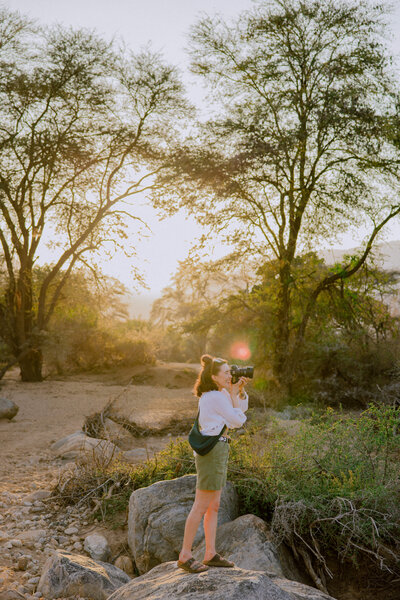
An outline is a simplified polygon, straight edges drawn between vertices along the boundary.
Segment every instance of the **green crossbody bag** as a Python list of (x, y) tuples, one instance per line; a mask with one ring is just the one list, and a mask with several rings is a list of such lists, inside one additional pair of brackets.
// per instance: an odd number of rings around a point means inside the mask
[(203, 456), (210, 452), (214, 447), (218, 441), (220, 436), (222, 435), (227, 427), (228, 426), (224, 425), (220, 433), (214, 436), (202, 435), (199, 429), (198, 421), (199, 411), (189, 434), (188, 439), (190, 445), (195, 452), (200, 455)]

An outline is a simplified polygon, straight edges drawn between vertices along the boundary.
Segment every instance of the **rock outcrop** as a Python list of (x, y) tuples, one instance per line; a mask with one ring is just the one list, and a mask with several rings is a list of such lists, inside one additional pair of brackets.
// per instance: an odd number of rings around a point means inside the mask
[[(176, 479), (158, 482), (147, 487), (136, 490), (131, 495), (129, 506), (128, 533), (128, 542), (140, 574), (144, 573), (158, 564), (177, 559), (182, 544), (185, 522), (194, 501), (196, 481), (196, 475), (187, 475)], [(231, 521), (237, 517), (238, 511), (237, 495), (232, 484), (228, 482), (222, 493), (218, 521), (219, 525)], [(204, 531), (201, 525), (195, 539), (195, 545), (201, 542), (204, 535)]]
[(176, 562), (169, 562), (157, 566), (146, 574), (136, 578), (126, 585), (120, 588), (110, 596), (109, 600), (230, 600), (294, 600), (294, 596), (278, 587), (264, 572), (250, 571), (239, 569), (220, 569), (214, 568), (200, 574), (190, 574), (177, 567)]
[(231, 569), (217, 568), (211, 568), (207, 571), (199, 574), (190, 574), (177, 567), (176, 561), (160, 564), (147, 573), (136, 578), (112, 594), (108, 600), (244, 600), (335, 600), (313, 588), (294, 582), (289, 582), (289, 586), (293, 583), (291, 591), (286, 591), (281, 583), (288, 580), (272, 579), (265, 573), (261, 571), (253, 571), (235, 568)]
[(130, 581), (130, 577), (123, 571), (111, 564), (93, 560), (85, 556), (76, 555), (63, 551), (56, 551), (53, 556), (49, 558), (44, 567), (37, 590), (40, 595), (49, 600), (57, 598), (64, 598), (70, 596), (77, 596), (90, 598), (94, 600), (105, 600), (116, 590)]
[(0, 419), (7, 419), (11, 420), (14, 416), (15, 417), (19, 410), (19, 407), (11, 400), (4, 398), (0, 398)]
[[(304, 582), (306, 581), (296, 566), (289, 552), (285, 552), (283, 547), (277, 548), (271, 538), (267, 523), (255, 515), (250, 514), (239, 517), (233, 521), (224, 523), (217, 528), (216, 543), (217, 551), (226, 558), (234, 562), (237, 567), (248, 570), (264, 571), (268, 574)], [(204, 555), (205, 545), (204, 539), (194, 550), (194, 556), (201, 561)]]

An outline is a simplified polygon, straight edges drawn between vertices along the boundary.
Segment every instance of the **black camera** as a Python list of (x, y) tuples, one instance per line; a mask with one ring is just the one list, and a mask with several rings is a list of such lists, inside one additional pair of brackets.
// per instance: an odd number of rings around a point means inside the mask
[(252, 366), (241, 367), (237, 365), (231, 365), (230, 369), (231, 377), (231, 382), (234, 384), (238, 382), (241, 376), (242, 377), (253, 378), (254, 371), (254, 367)]

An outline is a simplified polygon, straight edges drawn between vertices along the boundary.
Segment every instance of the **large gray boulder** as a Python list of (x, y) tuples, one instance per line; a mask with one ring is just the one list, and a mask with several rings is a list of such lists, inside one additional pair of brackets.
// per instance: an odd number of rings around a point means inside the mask
[(294, 581), (286, 579), (278, 578), (272, 578), (272, 581), (278, 586), (285, 591), (291, 594), (297, 600), (334, 600), (330, 595), (326, 594), (319, 590), (310, 586)]
[[(196, 475), (187, 475), (176, 479), (158, 482), (147, 487), (136, 490), (131, 495), (129, 506), (128, 531), (128, 542), (140, 574), (144, 573), (161, 563), (177, 559), (181, 548), (183, 538), (185, 522), (193, 504), (195, 495), (196, 481)], [(228, 482), (222, 492), (218, 520), (219, 525), (235, 519), (238, 513), (238, 502), (236, 492), (232, 484)], [(204, 536), (204, 529), (200, 526), (193, 545), (199, 544)]]
[(73, 596), (87, 597), (96, 600), (105, 600), (117, 589), (130, 581), (130, 577), (123, 571), (111, 564), (93, 560), (85, 556), (75, 555), (68, 552), (58, 550), (46, 561), (38, 586), (37, 591), (46, 599), (62, 598)]
[(116, 445), (109, 441), (90, 437), (85, 434), (81, 431), (79, 431), (60, 439), (51, 445), (51, 450), (57, 456), (68, 460), (83, 459), (89, 459), (95, 457), (98, 459), (102, 458), (106, 461), (119, 457), (121, 453), (120, 449)]
[(7, 419), (11, 420), (18, 412), (19, 411), (19, 407), (11, 400), (4, 398), (0, 398), (0, 419)]
[(117, 458), (122, 461), (134, 464), (140, 463), (144, 461), (148, 458), (147, 452), (145, 448), (135, 448), (127, 451), (123, 451), (115, 444), (109, 440), (95, 438), (88, 436), (83, 431), (78, 431), (58, 440), (51, 445), (52, 452), (58, 457), (68, 460), (79, 460), (85, 462), (92, 460), (93, 458), (107, 462)]
[(190, 574), (177, 567), (176, 562), (167, 562), (156, 567), (144, 575), (140, 576), (118, 590), (110, 596), (109, 600), (231, 600), (295, 600), (295, 596), (285, 591), (275, 584), (265, 573), (258, 571), (250, 571), (234, 568), (235, 569), (214, 568), (200, 574)]
[[(216, 543), (217, 551), (226, 558), (234, 562), (237, 567), (249, 570), (264, 571), (268, 574), (304, 582), (308, 582), (296, 566), (289, 552), (286, 552), (283, 546), (277, 548), (271, 538), (269, 527), (265, 521), (254, 515), (248, 514), (239, 517), (233, 521), (224, 523), (217, 528)], [(204, 539), (194, 550), (194, 555), (198, 560), (202, 560), (204, 556), (205, 544)]]

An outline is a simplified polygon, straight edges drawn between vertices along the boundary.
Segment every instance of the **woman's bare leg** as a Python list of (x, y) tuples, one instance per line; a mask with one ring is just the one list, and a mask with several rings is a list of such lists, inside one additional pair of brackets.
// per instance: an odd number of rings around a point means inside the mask
[(215, 544), (216, 536), (217, 525), (218, 515), (218, 511), (220, 503), (220, 499), (222, 490), (214, 491), (214, 496), (210, 503), (204, 516), (204, 522), (205, 540), (206, 544), (204, 560), (211, 560), (215, 556), (216, 552)]
[(219, 491), (200, 490), (196, 489), (195, 501), (189, 514), (186, 521), (182, 548), (179, 557), (180, 561), (185, 562), (192, 557), (192, 547), (194, 539), (202, 518), (207, 511), (210, 505), (221, 492)]

